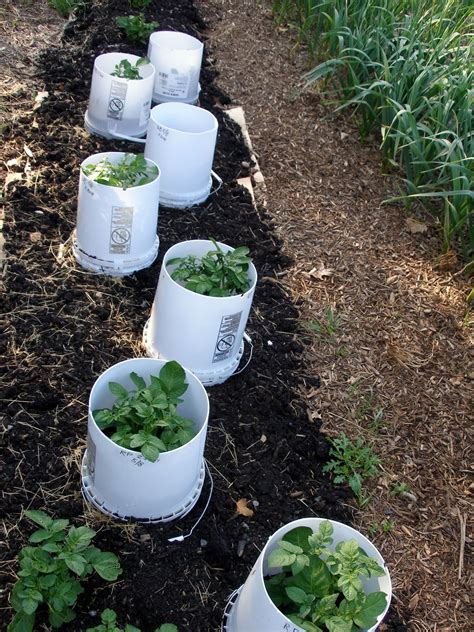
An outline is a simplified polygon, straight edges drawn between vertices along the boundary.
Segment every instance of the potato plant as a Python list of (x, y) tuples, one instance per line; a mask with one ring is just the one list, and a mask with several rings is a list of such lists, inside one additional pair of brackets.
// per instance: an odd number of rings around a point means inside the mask
[(146, 65), (150, 63), (148, 57), (144, 57), (138, 59), (134, 65), (126, 59), (121, 60), (115, 67), (114, 71), (110, 74), (120, 78), (124, 78), (132, 80), (142, 80), (139, 70), (140, 66)]
[(91, 179), (100, 184), (126, 189), (144, 185), (153, 181), (158, 175), (158, 167), (148, 164), (143, 154), (126, 154), (114, 165), (107, 157), (94, 164), (89, 164), (82, 167), (82, 171)]
[(171, 277), (188, 289), (199, 294), (217, 297), (226, 297), (244, 293), (250, 288), (250, 281), (248, 274), (251, 258), (247, 256), (249, 252), (248, 247), (240, 247), (228, 252), (224, 252), (213, 238), (209, 239), (215, 245), (215, 250), (210, 250), (200, 259), (192, 255), (172, 259), (167, 262), (167, 266), (177, 266), (171, 273)]
[(308, 632), (352, 632), (369, 628), (375, 625), (378, 617), (385, 609), (387, 602), (387, 596), (384, 592), (376, 591), (366, 595), (363, 587), (362, 578), (385, 575), (385, 571), (359, 547), (358, 543), (353, 539), (338, 543), (334, 550), (327, 548), (332, 544), (333, 527), (329, 521), (323, 521), (315, 534), (310, 527), (298, 527), (288, 532), (268, 556), (268, 568), (281, 568), (281, 571), (266, 580), (265, 584), (269, 595), (276, 606), (294, 623)]
[(35, 628), (36, 610), (43, 604), (47, 607), (49, 622), (53, 628), (58, 628), (75, 618), (74, 606), (79, 595), (83, 592), (82, 581), (95, 572), (107, 581), (114, 581), (122, 571), (118, 559), (112, 552), (104, 552), (90, 544), (96, 532), (88, 527), (69, 527), (69, 519), (54, 519), (41, 511), (30, 510), (25, 512), (28, 518), (41, 527), (30, 536), (29, 541), (33, 546), (25, 546), (19, 553), (20, 569), (17, 582), (13, 586), (11, 597), (11, 605), (16, 614), (8, 627), (8, 632), (30, 632)]
[[(101, 623), (93, 628), (88, 628), (85, 632), (141, 632), (140, 629), (127, 623), (122, 630), (117, 624), (117, 617), (116, 612), (110, 609), (105, 609), (101, 615)], [(173, 624), (165, 623), (155, 630), (155, 632), (179, 632), (177, 627)]]
[(184, 394), (188, 387), (185, 381), (185, 371), (175, 360), (165, 363), (158, 376), (150, 376), (150, 382), (148, 386), (143, 378), (133, 372), (129, 375), (137, 390), (131, 392), (116, 382), (109, 382), (109, 389), (117, 398), (112, 408), (97, 409), (92, 412), (97, 425), (103, 431), (116, 443), (124, 448), (138, 449), (147, 460), (154, 462), (159, 458), (160, 453), (177, 448), (185, 444), (195, 436), (193, 421), (177, 414), (177, 405), (183, 400), (179, 397)]

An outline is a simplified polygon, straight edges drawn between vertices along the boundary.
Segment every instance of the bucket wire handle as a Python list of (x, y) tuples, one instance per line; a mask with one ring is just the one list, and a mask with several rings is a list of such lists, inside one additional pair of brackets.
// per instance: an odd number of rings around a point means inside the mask
[(231, 377), (235, 376), (241, 373), (247, 368), (250, 363), (251, 359), (252, 359), (254, 346), (250, 337), (246, 332), (244, 332), (243, 336), (245, 340), (249, 345), (250, 347), (249, 356), (244, 366), (240, 368), (236, 371), (233, 373)]
[(112, 125), (109, 124), (108, 128), (108, 132), (115, 138), (123, 140), (126, 140), (142, 144), (146, 144), (146, 138), (139, 138), (123, 134), (117, 132), (117, 125), (116, 123)]
[(215, 193), (221, 188), (223, 184), (223, 180), (222, 179), (217, 173), (212, 170), (211, 171), (211, 177), (213, 177), (217, 182), (217, 186), (213, 189), (210, 191), (209, 195), (211, 195)]
[(186, 538), (190, 537), (197, 526), (203, 517), (207, 510), (212, 496), (214, 484), (213, 482), (213, 478), (211, 473), (206, 459), (204, 459), (205, 468), (210, 482), (210, 489), (208, 498), (205, 506), (201, 514), (190, 530), (186, 535), (182, 535), (170, 538), (168, 538), (168, 542), (182, 542)]

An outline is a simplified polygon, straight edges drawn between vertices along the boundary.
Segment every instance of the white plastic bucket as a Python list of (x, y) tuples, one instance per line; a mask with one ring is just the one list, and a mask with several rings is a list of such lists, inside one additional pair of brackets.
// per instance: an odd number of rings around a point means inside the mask
[(111, 74), (119, 62), (125, 59), (134, 65), (141, 57), (124, 53), (106, 53), (95, 58), (88, 109), (85, 115), (85, 126), (88, 131), (108, 138), (121, 137), (140, 137), (146, 133), (151, 105), (153, 89), (155, 78), (155, 69), (152, 64), (146, 64), (138, 68), (142, 79), (136, 80), (116, 77)]
[[(83, 267), (94, 272), (118, 276), (126, 275), (149, 266), (157, 256), (159, 243), (157, 231), (160, 183), (160, 172), (152, 182), (139, 186), (126, 189), (102, 184), (96, 182), (83, 173), (83, 167), (90, 164), (95, 164), (107, 157), (114, 165), (127, 154), (121, 152), (106, 152), (90, 156), (81, 163), (78, 200), (77, 225), (73, 240), (73, 250), (78, 263)], [(157, 166), (154, 162), (148, 159), (148, 163)]]
[[(222, 627), (223, 632), (276, 632), (277, 630), (293, 632), (305, 632), (302, 628), (291, 622), (273, 603), (267, 593), (264, 582), (264, 577), (277, 573), (281, 569), (268, 569), (267, 560), (269, 555), (286, 533), (297, 527), (310, 527), (315, 533), (324, 519), (320, 518), (304, 518), (292, 522), (279, 529), (268, 541), (258, 558), (244, 585), (233, 595), (225, 610)], [(383, 613), (378, 617), (377, 624), (367, 632), (373, 632), (382, 621), (389, 607), (392, 593), (391, 580), (388, 570), (381, 555), (371, 542), (356, 530), (344, 524), (331, 520), (334, 529), (333, 538), (333, 543), (329, 548), (334, 549), (339, 542), (351, 539), (355, 539), (368, 556), (376, 560), (386, 573), (383, 577), (372, 577), (368, 579), (362, 579), (366, 594), (377, 591), (381, 591), (387, 593), (387, 605)]]
[(203, 51), (203, 44), (195, 38), (183, 33), (171, 31), (157, 31), (150, 35), (147, 55), (156, 70), (153, 94), (153, 101), (162, 103), (169, 102), (176, 102), (193, 104), (197, 102), (199, 94), (199, 80)]
[(109, 381), (118, 382), (130, 391), (136, 389), (129, 376), (133, 371), (148, 382), (150, 374), (158, 376), (165, 361), (147, 358), (139, 358), (124, 361), (114, 365), (100, 375), (93, 387), (89, 399), (88, 434), (87, 450), (82, 465), (82, 484), (85, 497), (102, 512), (123, 519), (132, 518), (143, 521), (162, 522), (169, 521), (182, 516), (189, 512), (198, 500), (204, 482), (204, 463), (203, 459), (209, 412), (209, 403), (207, 394), (201, 383), (189, 370), (185, 370), (188, 389), (182, 397), (183, 401), (178, 407), (178, 413), (195, 421), (196, 436), (184, 446), (161, 454), (156, 462), (147, 461), (139, 452), (119, 447), (99, 429), (92, 416), (92, 411), (112, 406), (115, 400), (109, 389)]
[[(252, 263), (249, 268), (250, 289), (243, 294), (227, 297), (211, 297), (198, 294), (185, 288), (171, 278), (172, 268), (168, 268), (166, 264), (170, 259), (192, 255), (200, 258), (209, 251), (216, 249), (210, 240), (193, 240), (176, 244), (167, 251), (163, 261), (150, 319), (145, 328), (144, 343), (148, 354), (152, 356), (176, 360), (194, 372), (204, 385), (209, 386), (222, 383), (236, 371), (243, 353), (243, 337), (253, 298), (257, 277), (257, 273)], [(219, 242), (221, 249), (227, 252), (233, 248)]]
[(161, 186), (160, 201), (163, 205), (176, 208), (184, 208), (203, 202), (210, 194), (212, 183), (211, 175), (218, 128), (217, 119), (208, 111), (198, 107), (181, 103), (163, 103), (152, 108), (149, 123), (144, 155), (159, 164), (161, 172)]

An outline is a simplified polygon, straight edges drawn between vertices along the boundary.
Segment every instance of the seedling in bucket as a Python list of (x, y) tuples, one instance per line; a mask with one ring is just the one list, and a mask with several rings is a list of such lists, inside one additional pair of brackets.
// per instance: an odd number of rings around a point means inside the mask
[(180, 283), (187, 289), (202, 295), (218, 297), (226, 297), (245, 293), (250, 288), (250, 281), (248, 274), (251, 258), (247, 256), (249, 252), (248, 248), (244, 246), (230, 251), (224, 252), (213, 238), (209, 238), (216, 249), (209, 251), (200, 258), (191, 255), (171, 259), (167, 261), (167, 266), (177, 266), (171, 274), (171, 278)]
[(380, 577), (385, 575), (384, 569), (373, 559), (368, 556), (354, 539), (339, 542), (333, 551), (327, 548), (333, 543), (333, 527), (329, 521), (323, 521), (315, 534), (310, 527), (298, 527), (285, 534), (268, 558), (268, 569), (277, 568), (282, 570), (265, 581), (266, 590), (274, 604), (288, 619), (308, 632), (320, 632), (326, 630), (333, 632), (347, 632), (370, 629), (375, 625), (380, 614), (385, 610), (387, 603), (387, 596), (382, 590), (365, 594), (361, 578)]
[(137, 449), (149, 462), (154, 462), (159, 458), (160, 453), (180, 447), (192, 439), (196, 433), (193, 426), (193, 421), (176, 413), (176, 406), (183, 401), (180, 397), (189, 388), (185, 381), (185, 371), (176, 361), (165, 363), (158, 376), (151, 375), (148, 387), (143, 378), (131, 371), (130, 378), (136, 387), (135, 391), (130, 392), (117, 382), (109, 382), (109, 391), (118, 398), (111, 409), (107, 408), (92, 411), (98, 427), (118, 445), (128, 449)]
[(137, 60), (135, 64), (132, 64), (128, 59), (123, 59), (116, 65), (114, 70), (111, 74), (111, 76), (133, 80), (142, 80), (139, 70), (140, 66), (146, 65), (150, 63), (148, 58), (144, 57)]
[(82, 166), (82, 171), (92, 180), (100, 184), (116, 187), (120, 187), (125, 190), (129, 188), (140, 186), (151, 182), (157, 178), (159, 171), (158, 167), (147, 162), (143, 154), (125, 154), (118, 162), (113, 163), (106, 157), (96, 163), (92, 163)]

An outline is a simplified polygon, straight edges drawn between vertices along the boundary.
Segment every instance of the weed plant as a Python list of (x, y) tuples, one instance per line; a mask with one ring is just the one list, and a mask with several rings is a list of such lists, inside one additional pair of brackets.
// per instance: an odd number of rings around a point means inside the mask
[(408, 206), (417, 198), (440, 218), (443, 232), (444, 250), (458, 242), (466, 256), (472, 255), (474, 248), (474, 138), (472, 132), (472, 105), (474, 78), (473, 49), (473, 17), (472, 0), (355, 0), (274, 0), (273, 9), (278, 21), (292, 21), (296, 23), (299, 41), (308, 43), (310, 54), (318, 53), (327, 59), (305, 74), (307, 86), (332, 79), (333, 93), (342, 102), (338, 109), (354, 107), (360, 115), (360, 131), (363, 137), (375, 129), (381, 130), (383, 154), (389, 166), (401, 170), (403, 185), (400, 197)]
[(328, 463), (323, 466), (323, 471), (332, 473), (334, 484), (348, 484), (355, 495), (359, 506), (365, 506), (369, 500), (366, 496), (363, 486), (365, 480), (378, 475), (380, 461), (377, 455), (372, 451), (370, 447), (364, 444), (362, 439), (358, 438), (355, 442), (351, 442), (347, 436), (342, 432), (337, 437), (329, 439), (331, 446), (329, 454), (332, 458)]
[(63, 18), (67, 19), (74, 10), (82, 9), (86, 6), (86, 2), (83, 0), (48, 0), (49, 5), (57, 11)]

